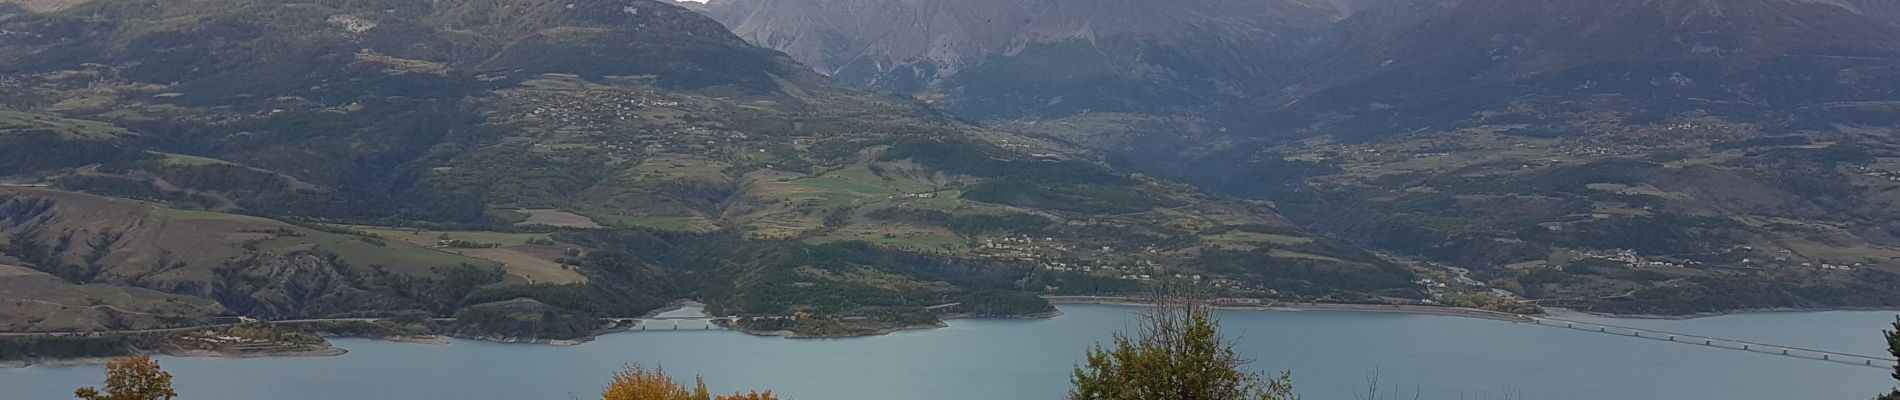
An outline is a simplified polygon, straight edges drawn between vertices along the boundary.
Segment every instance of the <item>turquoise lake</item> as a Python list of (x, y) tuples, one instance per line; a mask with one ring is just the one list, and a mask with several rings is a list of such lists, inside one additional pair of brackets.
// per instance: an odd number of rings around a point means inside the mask
[[(1061, 317), (1043, 320), (957, 320), (947, 328), (850, 339), (796, 340), (701, 330), (691, 321), (680, 331), (648, 331), (610, 335), (580, 346), (517, 345), (458, 340), (446, 345), (423, 345), (359, 339), (334, 340), (351, 353), (340, 357), (236, 359), (160, 357), (184, 400), (349, 399), (562, 400), (596, 398), (609, 375), (627, 363), (659, 364), (675, 375), (701, 374), (716, 392), (768, 388), (789, 399), (836, 400), (1060, 399), (1065, 394), (1072, 365), (1093, 344), (1130, 325), (1140, 308), (1069, 304)], [(1262, 371), (1292, 370), (1297, 388), (1307, 399), (1352, 399), (1375, 372), (1387, 393), (1400, 393), (1393, 398), (1478, 399), (1509, 393), (1520, 399), (1553, 400), (1650, 399), (1867, 399), (1894, 386), (1887, 370), (1488, 320), (1436, 316), (1321, 312), (1221, 311), (1224, 329)], [(1808, 312), (1749, 314), (1682, 320), (1601, 320), (1619, 325), (1871, 355), (1886, 354), (1879, 332), (1893, 322), (1896, 312)], [(75, 387), (99, 384), (104, 374), (98, 365), (0, 370), (0, 400), (68, 399)]]

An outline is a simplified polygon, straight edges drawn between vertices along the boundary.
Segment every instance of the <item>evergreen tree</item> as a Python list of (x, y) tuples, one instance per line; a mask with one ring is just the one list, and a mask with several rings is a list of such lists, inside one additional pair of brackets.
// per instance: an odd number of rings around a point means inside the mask
[[(1889, 351), (1896, 359), (1900, 359), (1900, 317), (1897, 316), (1893, 331), (1884, 331), (1885, 337), (1889, 346)], [(1892, 392), (1878, 399), (1880, 400), (1900, 400), (1900, 389), (1897, 389)], [(1900, 364), (1896, 364), (1892, 376), (1895, 380), (1900, 381)]]
[(1070, 400), (1296, 400), (1288, 373), (1272, 379), (1244, 369), (1251, 362), (1239, 356), (1232, 343), (1223, 338), (1219, 331), (1219, 322), (1212, 316), (1209, 308), (1191, 295), (1157, 295), (1154, 308), (1141, 316), (1142, 326), (1133, 336), (1118, 332), (1109, 346), (1098, 345), (1087, 354), (1085, 364), (1074, 368)]

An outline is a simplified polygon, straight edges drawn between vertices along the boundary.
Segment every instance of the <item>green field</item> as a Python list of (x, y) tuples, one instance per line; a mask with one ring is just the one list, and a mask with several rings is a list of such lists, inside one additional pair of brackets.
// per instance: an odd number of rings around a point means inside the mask
[(707, 230), (703, 227), (704, 218), (685, 216), (597, 216), (593, 218), (608, 226), (623, 228), (644, 228), (665, 230), (699, 232)]
[(443, 231), (408, 229), (353, 225), (339, 225), (337, 227), (359, 231), (383, 238), (400, 241), (420, 246), (434, 246), (446, 236), (447, 240), (459, 240), (482, 244), (493, 244), (507, 246), (528, 244), (531, 239), (547, 239), (548, 235), (542, 234), (507, 233), (484, 231)]
[(725, 169), (729, 167), (727, 163), (701, 158), (661, 155), (642, 163), (627, 171), (628, 177), (641, 178), (672, 178), (689, 177), (716, 178), (725, 176)]
[(1291, 246), (1312, 243), (1312, 238), (1253, 232), (1235, 231), (1216, 235), (1202, 236), (1203, 243), (1225, 248), (1237, 248), (1248, 249), (1266, 246)]
[(886, 187), (899, 191), (910, 193), (928, 192), (934, 190), (935, 186), (929, 182), (903, 177), (903, 171), (908, 171), (915, 168), (907, 163), (878, 163), (887, 173), (882, 176), (872, 171), (869, 165), (855, 165), (824, 174), (824, 176), (848, 180), (873, 185)]
[(906, 199), (907, 204), (930, 208), (945, 210), (952, 210), (960, 208), (967, 204), (962, 198), (963, 191), (953, 189), (934, 192), (935, 196), (930, 198), (914, 198)]
[(1278, 249), (1269, 250), (1269, 256), (1274, 258), (1295, 259), (1301, 259), (1341, 263), (1347, 263), (1346, 261), (1333, 257), (1315, 254)]
[(175, 166), (196, 166), (219, 165), (236, 165), (227, 161), (209, 158), (179, 154), (169, 153), (161, 153), (153, 152), (164, 157), (163, 161), (166, 165)]
[(796, 180), (790, 183), (815, 194), (819, 201), (819, 206), (832, 207), (853, 205), (865, 200), (878, 199), (884, 199), (897, 193), (892, 189), (832, 176), (819, 177)]
[(63, 138), (100, 140), (117, 138), (131, 134), (124, 129), (111, 124), (95, 121), (68, 119), (55, 116), (0, 110), (0, 136), (11, 132), (43, 129), (59, 133)]
[(945, 233), (914, 233), (894, 234), (887, 237), (882, 235), (866, 237), (866, 241), (882, 246), (912, 249), (956, 249), (968, 246), (969, 240), (953, 234)]
[(850, 225), (811, 240), (815, 243), (846, 241), (862, 241), (883, 247), (917, 250), (952, 251), (966, 249), (970, 243), (969, 239), (942, 228), (899, 224), (862, 223)]

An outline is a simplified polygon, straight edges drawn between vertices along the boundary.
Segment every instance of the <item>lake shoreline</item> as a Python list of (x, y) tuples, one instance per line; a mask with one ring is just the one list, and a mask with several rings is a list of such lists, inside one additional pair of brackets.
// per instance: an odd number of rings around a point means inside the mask
[[(124, 356), (100, 357), (53, 358), (38, 357), (20, 360), (12, 360), (0, 361), (0, 370), (25, 368), (41, 366), (48, 367), (69, 367), (103, 365), (115, 359), (144, 354), (156, 354), (184, 358), (215, 358), (236, 359), (261, 358), (335, 357), (349, 353), (347, 349), (326, 344), (307, 348), (264, 351), (228, 351), (197, 349), (173, 349), (135, 352)], [(397, 342), (425, 344), (420, 342), (396, 340), (389, 340)]]
[[(922, 400), (1061, 398), (1069, 391), (1071, 370), (1094, 344), (1111, 341), (1113, 332), (1126, 332), (1144, 308), (1127, 306), (1064, 304), (1061, 317), (1043, 320), (954, 319), (948, 329), (902, 333), (866, 339), (791, 341), (718, 331), (612, 335), (575, 348), (508, 345), (448, 338), (448, 347), (414, 346), (372, 339), (338, 338), (331, 343), (351, 351), (343, 357), (228, 359), (159, 357), (158, 361), (177, 376), (181, 394), (200, 400), (382, 398), (452, 398), (474, 400), (544, 399), (586, 395), (627, 364), (662, 365), (682, 376), (704, 375), (708, 381), (739, 389), (771, 389), (781, 396), (805, 399), (876, 400), (899, 398)], [(1233, 335), (1238, 354), (1263, 360), (1250, 368), (1267, 374), (1291, 370), (1306, 398), (1351, 399), (1370, 371), (1382, 370), (1387, 383), (1430, 399), (1497, 397), (1504, 383), (1536, 389), (1512, 395), (1549, 400), (1707, 398), (1744, 400), (1868, 398), (1893, 386), (1887, 370), (1553, 328), (1455, 318), (1367, 314), (1219, 311), (1223, 330)], [(1691, 333), (1706, 332), (1784, 345), (1863, 352), (1880, 345), (1877, 330), (1893, 322), (1890, 313), (1792, 314), (1681, 324), (1630, 325)], [(73, 388), (99, 385), (100, 366), (0, 369), (0, 397), (26, 399), (68, 398)], [(1776, 379), (1733, 379), (1739, 376), (1771, 376)]]
[[(1467, 318), (1520, 323), (1533, 321), (1531, 316), (1468, 308), (1414, 305), (1276, 302), (1260, 302), (1250, 299), (1216, 299), (1209, 307), (1221, 310), (1272, 312), (1323, 312), (1402, 314)], [(1058, 309), (1049, 312), (1016, 316), (997, 316), (962, 314), (947, 314), (935, 323), (885, 327), (863, 332), (809, 335), (786, 331), (763, 331), (728, 328), (724, 329), (752, 336), (792, 339), (840, 339), (882, 336), (903, 332), (947, 328), (950, 321), (972, 319), (1007, 320), (1032, 320), (1057, 318), (1065, 313)], [(1586, 316), (1599, 318), (1645, 320), (1682, 320), (1752, 314), (1800, 313), (1850, 311), (1889, 311), (1900, 313), (1900, 309), (1872, 307), (1860, 308), (1856, 307), (1813, 309), (1789, 308), (1752, 309), (1677, 315), (1621, 314), (1591, 312), (1577, 309), (1552, 307), (1550, 317)], [(583, 345), (604, 336), (633, 332), (625, 326), (570, 340), (532, 339), (505, 337), (465, 337), (453, 335), (404, 336), (325, 336), (355, 338), (429, 346), (450, 346), (449, 338), (505, 344), (541, 345), (561, 347)], [(206, 350), (170, 350), (142, 351), (133, 354), (161, 354), (179, 357), (226, 358), (334, 357), (348, 353), (348, 349), (327, 345), (320, 348), (265, 352), (229, 352)], [(1100, 296), (1043, 296), (1051, 305), (1102, 305), (1124, 307), (1148, 307), (1153, 301), (1138, 297)], [(37, 366), (59, 367), (101, 365), (117, 357), (79, 357), (75, 358), (36, 358), (0, 361), (0, 370), (27, 368)], [(696, 302), (676, 302), (649, 313), (647, 317), (691, 307), (704, 307)]]

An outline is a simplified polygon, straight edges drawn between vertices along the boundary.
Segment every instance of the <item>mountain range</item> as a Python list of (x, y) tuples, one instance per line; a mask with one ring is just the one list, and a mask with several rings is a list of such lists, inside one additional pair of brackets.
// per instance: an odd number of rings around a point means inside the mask
[(7, 0), (0, 12), (0, 287), (23, 294), (0, 319), (7, 331), (125, 330), (198, 324), (233, 315), (275, 319), (363, 316), (460, 317), (436, 330), (475, 337), (580, 338), (599, 328), (597, 317), (640, 316), (677, 299), (703, 300), (716, 315), (783, 316), (737, 326), (756, 333), (813, 336), (868, 334), (936, 323), (949, 316), (1034, 316), (1053, 310), (1039, 295), (1126, 295), (1163, 282), (1192, 282), (1225, 296), (1282, 300), (1456, 305), (1523, 313), (1554, 305), (1628, 314), (1685, 314), (1743, 309), (1900, 307), (1900, 81), (1900, 30), (1884, 2), (1856, 0), (1391, 0), (1153, 1), (731, 0), (675, 4), (646, 0)]
[[(1891, 95), (1881, 62), (1895, 53), (1893, 6), (1877, 1), (1744, 0), (1495, 1), (1469, 0), (1063, 2), (1052, 0), (995, 2), (798, 0), (794, 1), (723, 0), (695, 6), (755, 44), (784, 51), (818, 71), (850, 83), (917, 95), (969, 119), (1066, 117), (1085, 112), (1196, 113), (1226, 112), (1230, 118), (1263, 126), (1256, 114), (1271, 113), (1281, 125), (1321, 121), (1334, 112), (1376, 113), (1405, 125), (1465, 117), (1476, 109), (1531, 94), (1575, 96), (1610, 93), (1767, 105), (1780, 108)], [(1810, 78), (1849, 69), (1855, 80), (1811, 83)]]
[[(881, 79), (837, 73), (845, 81), (916, 95), (962, 117), (1103, 152), (1116, 167), (1184, 181), (1217, 193), (1272, 201), (1295, 222), (1356, 245), (1471, 272), (1471, 277), (1545, 304), (1583, 304), (1605, 311), (1666, 314), (1788, 305), (1892, 304), (1898, 242), (1890, 209), (1897, 189), (1895, 124), (1900, 122), (1900, 36), (1891, 2), (1783, 0), (1374, 0), (1357, 2), (1256, 1), (1252, 2), (1144, 1), (1137, 5), (1046, 1), (1012, 2), (1017, 10), (1054, 6), (1056, 18), (1026, 17), (1003, 20), (981, 50), (955, 50), (959, 57), (922, 86), (881, 86)], [(973, 43), (968, 34), (929, 27), (881, 10), (933, 10), (920, 15), (988, 15), (1002, 8), (968, 2), (730, 1), (708, 5), (706, 12), (751, 41), (819, 66), (847, 48), (850, 60), (901, 60), (876, 65), (945, 64), (890, 49), (883, 37), (852, 32), (902, 31), (912, 51), (934, 42)], [(1181, 81), (1217, 82), (1236, 76), (1250, 84), (1195, 89), (1192, 102), (1137, 89), (1101, 89), (1092, 100), (1137, 99), (1123, 106), (1048, 107), (1077, 101), (1052, 87), (1108, 65), (1164, 73), (1120, 75), (1167, 88)], [(1116, 24), (1130, 29), (1092, 36), (1093, 44), (1115, 36), (1192, 57), (1131, 56), (1141, 62), (1109, 63), (1083, 56), (1038, 56), (1036, 43), (1075, 41), (1093, 21), (1118, 21), (1121, 13), (1169, 16)], [(956, 98), (976, 93), (983, 99), (1033, 99), (1000, 114)], [(987, 75), (973, 71), (1010, 70), (1026, 59), (1057, 60), (1027, 72)], [(1201, 32), (1226, 32), (1223, 40), (1189, 39)], [(1219, 67), (1243, 59), (1251, 74)], [(1173, 35), (1143, 36), (1144, 29)]]
[(921, 0), (832, 1), (828, 0), (765, 1), (721, 0), (697, 6), (752, 43), (787, 52), (817, 71), (851, 83), (920, 96), (957, 113), (975, 118), (1063, 115), (1086, 111), (1171, 111), (1268, 94), (1289, 82), (1295, 55), (1311, 44), (1328, 25), (1352, 12), (1350, 1), (1019, 1), (1007, 0), (956, 2)]

